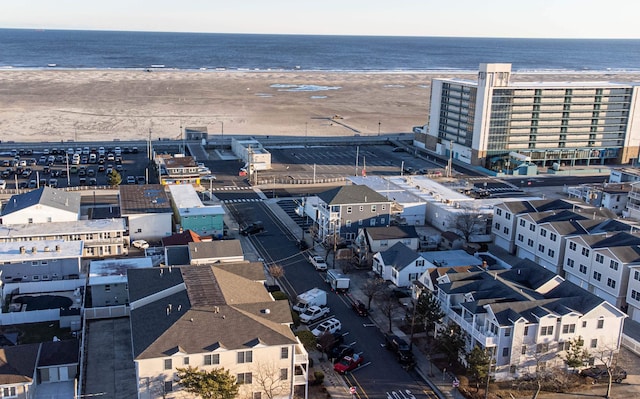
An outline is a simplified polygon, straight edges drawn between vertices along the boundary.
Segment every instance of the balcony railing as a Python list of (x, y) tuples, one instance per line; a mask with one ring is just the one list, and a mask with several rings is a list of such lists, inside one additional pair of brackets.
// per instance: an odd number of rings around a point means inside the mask
[(483, 328), (481, 328), (466, 320), (453, 309), (450, 308), (445, 310), (447, 316), (455, 322), (460, 326), (462, 330), (471, 335), (479, 342), (485, 347), (497, 346), (497, 340), (495, 336), (487, 331)]

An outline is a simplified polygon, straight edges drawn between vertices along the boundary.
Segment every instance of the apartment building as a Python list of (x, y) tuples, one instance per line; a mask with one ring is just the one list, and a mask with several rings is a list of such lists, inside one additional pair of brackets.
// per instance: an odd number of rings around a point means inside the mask
[(598, 363), (599, 354), (614, 352), (619, 349), (625, 314), (603, 299), (582, 289), (529, 260), (525, 260), (509, 269), (454, 271), (439, 276), (435, 284), (437, 297), (446, 316), (444, 322), (455, 322), (468, 336), (465, 349), (469, 352), (475, 345), (490, 349), (495, 362), (495, 379), (504, 379), (516, 377), (535, 372), (537, 368), (565, 367), (563, 358), (570, 340), (580, 337), (592, 357), (591, 362)]
[(442, 155), (450, 156), (460, 161), (498, 171), (508, 170), (511, 152), (525, 157), (539, 167), (605, 164), (626, 164), (639, 156), (640, 126), (636, 121), (640, 117), (637, 85), (632, 83), (592, 82), (517, 82), (512, 80), (511, 64), (482, 63), (476, 81), (457, 79), (436, 79), (432, 81), (430, 113), (426, 147)]
[(180, 154), (174, 155), (160, 154), (155, 157), (156, 168), (157, 167), (159, 171), (159, 180), (162, 185), (181, 184), (200, 184), (200, 175), (197, 163), (193, 157)]
[(0, 270), (3, 282), (31, 282), (79, 278), (81, 271), (81, 264), (83, 249), (83, 241), (44, 240), (27, 244), (22, 242), (10, 242), (0, 243)]
[(520, 215), (517, 218), (515, 247), (516, 245), (516, 256), (522, 259), (530, 259), (555, 273), (563, 275), (563, 265), (565, 257), (565, 241), (567, 237), (578, 235), (600, 235), (608, 232), (625, 231), (630, 231), (632, 226), (621, 220), (615, 219), (615, 214), (606, 209), (592, 208), (576, 208), (575, 211), (569, 210), (537, 212)]
[(307, 397), (308, 365), (308, 354), (291, 329), (292, 319), (288, 301), (275, 301), (264, 287), (265, 276), (262, 262), (248, 262), (201, 266), (169, 267), (128, 270), (133, 355), (135, 364), (139, 398), (176, 398), (189, 397), (176, 382), (177, 367), (196, 366), (202, 370), (222, 367), (236, 377), (240, 387), (239, 397), (267, 397), (266, 387), (260, 384), (261, 376), (274, 381), (269, 394), (278, 397)]
[(172, 229), (173, 225), (172, 220), (173, 213), (169, 199), (162, 185), (154, 184), (149, 184), (145, 185), (119, 185), (121, 216), (128, 221), (129, 235), (131, 240), (143, 239), (146, 240), (159, 240), (172, 234)]
[(624, 183), (620, 184), (614, 183), (604, 183), (588, 184), (583, 184), (576, 186), (566, 188), (566, 192), (570, 198), (577, 198), (592, 206), (603, 207), (612, 211), (620, 217), (627, 208), (627, 204), (630, 190), (632, 185)]
[(640, 265), (640, 233), (618, 232), (593, 236), (589, 235), (579, 235), (571, 237), (567, 237), (565, 245), (566, 260), (564, 266), (565, 276), (567, 280), (604, 299), (621, 309), (626, 309), (629, 284), (631, 272), (633, 267)]
[(129, 239), (127, 235), (128, 228), (124, 218), (113, 218), (111, 219), (103, 219), (51, 222), (46, 224), (44, 229), (41, 223), (0, 225), (0, 242), (21, 242), (21, 245), (30, 246), (38, 241), (54, 240), (75, 241), (80, 241), (84, 243), (82, 257), (95, 258), (117, 255), (124, 255), (128, 253)]

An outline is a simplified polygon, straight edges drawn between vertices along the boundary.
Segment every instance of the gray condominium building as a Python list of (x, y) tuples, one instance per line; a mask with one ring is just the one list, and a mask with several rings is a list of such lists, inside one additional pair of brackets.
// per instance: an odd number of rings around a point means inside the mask
[(640, 121), (638, 85), (631, 83), (591, 82), (511, 82), (511, 64), (480, 64), (477, 81), (458, 79), (434, 79), (432, 83), (430, 116), (426, 142), (426, 148), (469, 164), (482, 166), (497, 171), (507, 171), (511, 161), (529, 161), (540, 167), (585, 165), (626, 164), (638, 158), (640, 141)]

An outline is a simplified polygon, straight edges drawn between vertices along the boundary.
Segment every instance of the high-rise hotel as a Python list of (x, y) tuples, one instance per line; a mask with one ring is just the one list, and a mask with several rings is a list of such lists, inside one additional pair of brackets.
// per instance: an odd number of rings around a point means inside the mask
[(561, 166), (616, 164), (634, 163), (638, 159), (640, 140), (640, 111), (639, 84), (603, 82), (541, 82), (531, 83), (511, 82), (511, 64), (481, 64), (477, 81), (458, 79), (434, 79), (432, 83), (430, 117), (426, 147), (448, 157), (451, 150), (453, 159), (495, 170), (506, 170), (513, 159), (529, 160), (541, 167), (549, 167), (556, 163)]

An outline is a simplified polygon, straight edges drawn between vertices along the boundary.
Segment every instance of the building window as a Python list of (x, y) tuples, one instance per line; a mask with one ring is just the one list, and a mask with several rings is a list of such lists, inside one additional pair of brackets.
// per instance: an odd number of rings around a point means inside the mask
[(167, 370), (171, 370), (172, 368), (172, 359), (165, 359), (164, 362), (164, 369)]
[(261, 392), (253, 392), (253, 394), (252, 399), (262, 399), (262, 397)]
[(353, 213), (352, 212), (352, 207), (350, 206), (349, 205), (346, 209), (346, 213), (349, 214)]
[(567, 265), (572, 268), (574, 267), (574, 263), (575, 263), (573, 259), (567, 259)]
[(252, 384), (252, 373), (250, 372), (246, 372), (248, 373), (238, 373), (237, 376), (237, 383), (238, 385), (245, 384)]
[(551, 249), (549, 249), (548, 252), (548, 256), (550, 257), (554, 257), (555, 255), (555, 251)]
[(526, 345), (522, 345), (521, 348), (521, 353), (522, 355), (526, 355), (527, 351), (527, 347)]
[(638, 281), (640, 281), (640, 271), (636, 270), (635, 272), (634, 270), (634, 279)]
[(3, 387), (2, 390), (2, 397), (5, 398), (13, 397), (17, 397), (16, 387)]
[(288, 379), (288, 369), (286, 368), (282, 368), (280, 371), (280, 380), (284, 381)]
[(525, 326), (524, 328), (524, 332), (523, 335), (526, 336), (529, 334), (529, 326)]
[(505, 234), (509, 234), (509, 228), (505, 226), (503, 229), (503, 233)]
[(540, 244), (539, 243), (538, 250), (539, 252), (543, 252), (544, 254), (545, 249), (544, 245)]
[(631, 298), (637, 301), (640, 301), (640, 293), (638, 291), (634, 290), (632, 290), (631, 293)]
[(586, 257), (589, 257), (590, 251), (585, 247), (583, 247), (582, 250), (582, 255)]
[(604, 263), (604, 256), (600, 254), (596, 254), (595, 260), (597, 261), (595, 262), (602, 263), (600, 264)]
[(610, 278), (608, 278), (607, 281), (607, 286), (611, 288), (615, 288), (616, 286), (616, 281)]
[(575, 251), (577, 247), (577, 246), (575, 242), (570, 242), (569, 245), (570, 250), (571, 250)]
[(189, 357), (184, 357), (183, 360), (183, 365), (189, 365)]
[(505, 218), (508, 220), (512, 219), (511, 218), (511, 213), (505, 213)]
[(505, 328), (504, 332), (504, 336), (507, 337), (511, 336), (511, 328)]
[(500, 224), (497, 222), (496, 222), (494, 227), (495, 227), (496, 230), (500, 230)]
[(597, 329), (603, 329), (604, 325), (604, 320), (602, 319), (598, 319), (597, 324)]
[(524, 236), (522, 234), (518, 234), (518, 241), (522, 242), (524, 238)]
[(360, 206), (359, 209), (360, 212), (363, 212), (364, 210), (364, 206)]
[(504, 347), (502, 351), (502, 355), (503, 357), (507, 357), (509, 354), (509, 349), (508, 347)]
[(580, 263), (579, 270), (582, 274), (586, 274), (587, 272), (587, 267), (585, 265), (581, 264)]
[(237, 357), (237, 363), (251, 363), (252, 361), (252, 351), (245, 351), (243, 352), (238, 352)]
[(289, 349), (288, 347), (284, 347), (282, 348), (281, 349), (281, 359), (288, 359), (289, 355)]
[(587, 321), (582, 321), (582, 328), (586, 328), (587, 326)]
[(594, 279), (598, 281), (601, 281), (601, 273), (600, 273), (596, 271), (594, 271), (593, 276)]
[(539, 353), (545, 353), (549, 351), (549, 344), (547, 343), (536, 344), (536, 352)]
[(617, 261), (611, 260), (610, 263), (610, 268), (617, 271), (619, 267), (619, 263)]
[(553, 335), (553, 326), (545, 326), (541, 328), (541, 334), (542, 336)]
[(529, 227), (529, 230), (533, 232), (535, 232), (536, 228), (535, 224), (531, 223)]
[(546, 229), (542, 229), (540, 230), (540, 234), (542, 237), (546, 237), (547, 235), (547, 231)]
[(528, 239), (528, 245), (529, 247), (533, 247), (534, 242), (533, 241), (532, 239)]
[(28, 218), (28, 223), (31, 224), (33, 223), (33, 218)]
[(220, 362), (220, 355), (218, 354), (207, 354), (209, 355), (204, 355), (204, 364), (207, 365), (218, 365)]
[(496, 209), (496, 214), (499, 216), (503, 215), (502, 214), (502, 209), (498, 209), (500, 208)]
[(167, 380), (169, 381), (164, 381), (164, 391), (165, 393), (174, 391), (173, 390), (173, 385), (171, 380)]
[(520, 226), (524, 227), (526, 224), (525, 220), (524, 219), (520, 219), (520, 223), (519, 221)]
[(382, 211), (386, 210), (386, 205), (382, 204), (381, 206), (381, 210), (384, 210)]
[(554, 242), (556, 241), (557, 237), (558, 236), (554, 233), (550, 233), (550, 240)]
[(597, 339), (592, 339), (590, 344), (590, 348), (597, 348)]
[(376, 212), (377, 208), (377, 206), (375, 205), (371, 205), (371, 212), (374, 213)]
[(576, 325), (574, 324), (564, 324), (562, 328), (562, 333), (565, 334), (571, 333), (575, 333), (575, 329)]

